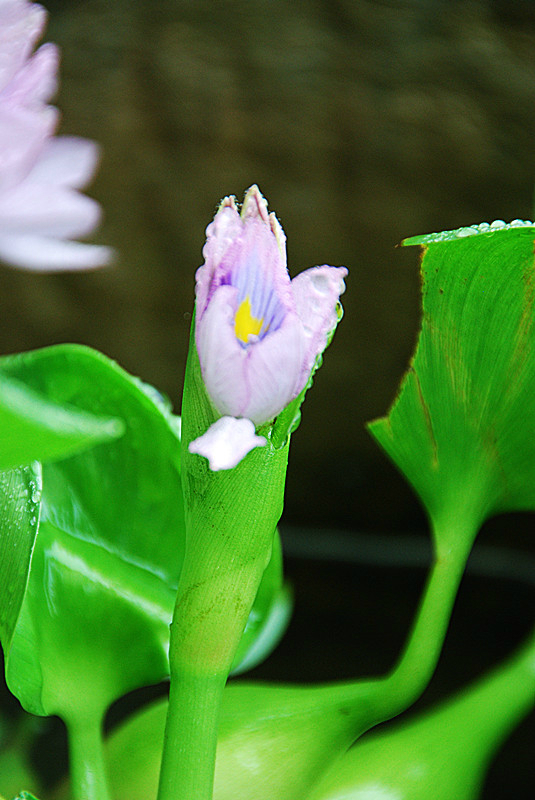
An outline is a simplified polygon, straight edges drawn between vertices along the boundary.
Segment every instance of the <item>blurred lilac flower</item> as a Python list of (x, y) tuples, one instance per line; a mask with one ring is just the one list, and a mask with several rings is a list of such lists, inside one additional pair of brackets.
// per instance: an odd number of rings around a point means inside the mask
[(35, 44), (41, 36), (46, 22), (46, 12), (40, 5), (22, 0), (0, 0), (0, 260), (23, 269), (46, 271), (89, 269), (105, 265), (111, 259), (111, 249), (68, 240), (89, 234), (97, 225), (100, 217), (100, 207), (95, 201), (79, 193), (92, 176), (98, 160), (98, 148), (93, 142), (75, 137), (53, 137), (58, 121), (58, 110), (47, 104), (57, 87), (58, 51), (54, 44), (45, 44), (33, 53)]
[(215, 408), (226, 420), (234, 418), (250, 420), (253, 426), (237, 425), (219, 420), (203, 435), (190, 444), (190, 451), (208, 457), (211, 469), (232, 468), (253, 448), (266, 443), (265, 438), (253, 435), (253, 429), (273, 419), (305, 388), (317, 358), (326, 347), (329, 335), (336, 326), (338, 301), (345, 288), (346, 269), (324, 266), (310, 268), (290, 281), (286, 265), (285, 235), (274, 214), (268, 214), (267, 203), (256, 186), (252, 186), (246, 194), (240, 215), (233, 197), (225, 198), (207, 232), (207, 241), (203, 251), (205, 262), (196, 273), (196, 322), (195, 337), (201, 369), (207, 392)]

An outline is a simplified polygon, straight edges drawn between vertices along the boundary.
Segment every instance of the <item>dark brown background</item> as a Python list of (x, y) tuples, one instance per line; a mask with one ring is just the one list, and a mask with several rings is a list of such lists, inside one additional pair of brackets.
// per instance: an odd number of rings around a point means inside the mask
[(424, 524), (417, 505), (364, 430), (364, 422), (387, 411), (413, 346), (418, 324), (417, 250), (394, 248), (404, 236), (492, 219), (530, 218), (535, 167), (535, 10), (531, 2), (369, 2), (345, 0), (253, 0), (215, 3), (210, 0), (51, 0), (47, 37), (62, 46), (62, 85), (57, 101), (63, 112), (62, 131), (95, 138), (103, 147), (102, 167), (90, 191), (104, 206), (106, 218), (97, 238), (116, 247), (119, 259), (113, 269), (71, 276), (34, 276), (6, 269), (0, 271), (0, 348), (5, 352), (72, 340), (94, 345), (169, 395), (178, 410), (196, 267), (200, 264), (205, 229), (221, 197), (257, 182), (286, 228), (291, 274), (318, 263), (344, 264), (350, 271), (344, 303), (346, 315), (305, 405), (302, 426), (293, 440), (286, 512), (288, 521), (340, 527), (411, 527)]

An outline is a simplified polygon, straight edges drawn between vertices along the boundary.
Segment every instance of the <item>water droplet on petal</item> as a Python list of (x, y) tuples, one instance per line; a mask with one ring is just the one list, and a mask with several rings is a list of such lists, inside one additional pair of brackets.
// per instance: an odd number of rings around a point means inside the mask
[(325, 274), (320, 272), (316, 272), (311, 274), (311, 282), (317, 292), (323, 295), (328, 293), (330, 288), (330, 283), (329, 278)]

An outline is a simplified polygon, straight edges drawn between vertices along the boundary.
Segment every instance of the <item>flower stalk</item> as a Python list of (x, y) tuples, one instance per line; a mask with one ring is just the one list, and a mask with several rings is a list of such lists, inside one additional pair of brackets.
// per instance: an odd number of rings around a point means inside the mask
[(183, 446), (182, 468), (188, 537), (186, 555), (178, 589), (170, 637), (171, 688), (158, 800), (209, 800), (211, 796), (221, 695), (263, 574), (270, 558), (274, 532), (282, 511), (289, 444), (278, 450), (268, 445), (254, 450), (235, 469), (213, 473), (205, 460), (189, 452), (188, 445), (199, 428), (208, 426), (215, 415), (206, 395), (194, 346), (189, 352), (185, 383), (182, 432)]
[(223, 689), (265, 569), (269, 563), (275, 530), (282, 513), (290, 434), (295, 414), (288, 415), (286, 436), (271, 440), (276, 417), (304, 392), (318, 358), (331, 337), (339, 318), (337, 309), (346, 269), (321, 266), (302, 274), (295, 288), (287, 273), (282, 228), (268, 209), (256, 186), (248, 191), (240, 215), (233, 198), (225, 198), (208, 232), (204, 264), (197, 272), (196, 305), (185, 377), (182, 414), (182, 472), (187, 536), (186, 553), (180, 578), (170, 636), (170, 663), (171, 683), (158, 800), (211, 800), (219, 715)]

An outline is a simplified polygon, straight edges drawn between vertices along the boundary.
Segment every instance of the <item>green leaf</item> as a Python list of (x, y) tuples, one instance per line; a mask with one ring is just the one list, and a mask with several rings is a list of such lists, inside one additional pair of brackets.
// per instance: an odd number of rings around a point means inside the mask
[(20, 610), (26, 588), (32, 551), (36, 534), (40, 508), (41, 471), (39, 463), (33, 465), (0, 472), (0, 640), (7, 653)]
[(29, 792), (25, 791), (21, 791), (14, 799), (15, 800), (39, 800), (34, 795)]
[(65, 407), (52, 401), (28, 385), (10, 376), (2, 367), (7, 360), (0, 360), (0, 471), (27, 464), (36, 460), (47, 461), (65, 457), (93, 445), (94, 443), (118, 436), (122, 432), (121, 423), (117, 420), (96, 417), (73, 407)]
[(502, 222), (406, 240), (405, 244), (423, 243), (422, 272), (423, 311), (421, 329), (415, 354), (388, 415), (369, 424), (370, 431), (415, 488), (433, 521), (438, 543), (448, 548), (463, 528), (469, 539), (485, 518), (501, 511), (535, 509), (535, 325), (534, 224), (516, 221), (507, 226)]
[[(184, 550), (184, 522), (179, 456), (179, 422), (158, 392), (128, 375), (113, 362), (93, 350), (73, 345), (64, 345), (4, 359), (4, 369), (59, 405), (67, 403), (88, 413), (116, 416), (124, 421), (125, 435), (56, 463), (43, 465), (42, 514), (32, 562), (28, 589), (7, 661), (7, 677), (10, 688), (29, 712), (42, 715), (56, 713), (64, 717), (89, 713), (90, 708), (103, 710), (109, 703), (134, 687), (157, 682), (168, 675), (169, 629)], [(275, 644), (288, 617), (289, 602), (283, 585), (279, 542), (277, 537), (272, 560), (267, 568), (234, 666), (242, 671), (254, 664)]]
[(83, 347), (65, 345), (5, 359), (3, 369), (59, 404), (70, 404), (89, 413), (121, 417), (125, 426), (124, 436), (43, 468), (42, 516), (26, 595), (7, 659), (7, 678), (10, 688), (27, 710), (37, 714), (57, 713), (66, 720), (96, 709), (103, 711), (109, 703), (134, 687), (158, 681), (167, 674), (168, 625), (183, 554), (184, 540), (182, 496), (179, 469), (179, 441), (176, 422), (161, 398), (102, 355)]
[(38, 462), (62, 458), (118, 436), (122, 433), (122, 424), (120, 420), (90, 414), (74, 406), (56, 402), (33, 385), (35, 376), (13, 376), (9, 368), (10, 359), (0, 359), (0, 607), (0, 639), (4, 648), (8, 650), (11, 637), (20, 609), (26, 586), (39, 514), (41, 471)]

